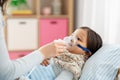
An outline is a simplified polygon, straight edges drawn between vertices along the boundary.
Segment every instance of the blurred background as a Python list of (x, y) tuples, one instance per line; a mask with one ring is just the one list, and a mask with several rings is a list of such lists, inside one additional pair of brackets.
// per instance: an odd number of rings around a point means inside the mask
[(76, 5), (76, 15), (78, 16), (75, 16), (76, 18), (75, 17), (76, 23), (75, 23), (77, 28), (78, 27), (85, 25), (89, 26), (101, 35), (104, 41), (104, 43), (115, 44), (120, 44), (120, 38), (119, 36), (120, 32), (119, 34), (120, 26), (120, 4), (119, 6), (120, 0), (77, 0), (76, 3), (77, 7)]
[(5, 31), (5, 37), (7, 45), (10, 55), (11, 59), (15, 59), (19, 57), (21, 57), (29, 53), (34, 50), (39, 48), (39, 47), (56, 39), (62, 39), (66, 36), (68, 36), (77, 28), (83, 26), (87, 26), (91, 28), (100, 34), (104, 42), (104, 44), (120, 44), (119, 32), (120, 28), (120, 4), (119, 6), (120, 0), (10, 0), (10, 1), (7, 8), (7, 15), (5, 15), (6, 24)]

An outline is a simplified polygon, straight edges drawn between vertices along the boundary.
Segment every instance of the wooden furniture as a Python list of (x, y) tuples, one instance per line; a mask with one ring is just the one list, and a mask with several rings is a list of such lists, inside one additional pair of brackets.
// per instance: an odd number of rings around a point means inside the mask
[(8, 19), (7, 22), (8, 27), (7, 28), (7, 37), (8, 49), (13, 51), (20, 50), (29, 50), (38, 48), (38, 42), (37, 44), (38, 40), (38, 30), (37, 25), (38, 27), (37, 23), (38, 25), (37, 19), (33, 18), (24, 18), (16, 19), (10, 18), (12, 19)]
[[(18, 52), (19, 56), (14, 57), (14, 59), (23, 55), (27, 54), (27, 52), (30, 52), (49, 42), (54, 41), (52, 40), (62, 38), (64, 37), (71, 34), (73, 31), (74, 22), (73, 18), (74, 12), (74, 0), (60, 0), (61, 2), (61, 14), (55, 15), (53, 13), (53, 1), (55, 0), (27, 0), (29, 6), (32, 11), (32, 14), (24, 14), (24, 11), (18, 12), (23, 14), (15, 14), (16, 11), (13, 12), (15, 13), (7, 16), (6, 17), (7, 25), (6, 34), (6, 39), (9, 52), (10, 50), (10, 55), (15, 54)], [(43, 12), (46, 7), (48, 12), (45, 14)]]

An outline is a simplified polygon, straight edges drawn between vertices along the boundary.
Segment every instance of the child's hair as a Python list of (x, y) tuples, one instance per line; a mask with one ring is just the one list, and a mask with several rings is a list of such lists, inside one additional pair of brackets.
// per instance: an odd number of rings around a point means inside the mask
[(4, 4), (9, 0), (0, 0), (0, 6), (2, 9), (3, 12), (3, 8)]
[(87, 31), (87, 47), (91, 52), (93, 55), (100, 47), (101, 49), (102, 44), (102, 40), (99, 34), (94, 31), (88, 27), (81, 27), (78, 29), (82, 29)]

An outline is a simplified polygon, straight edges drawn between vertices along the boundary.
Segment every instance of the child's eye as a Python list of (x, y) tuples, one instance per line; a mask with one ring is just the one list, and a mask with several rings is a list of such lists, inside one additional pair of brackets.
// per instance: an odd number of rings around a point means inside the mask
[(77, 40), (81, 41), (80, 37), (79, 39), (78, 37)]

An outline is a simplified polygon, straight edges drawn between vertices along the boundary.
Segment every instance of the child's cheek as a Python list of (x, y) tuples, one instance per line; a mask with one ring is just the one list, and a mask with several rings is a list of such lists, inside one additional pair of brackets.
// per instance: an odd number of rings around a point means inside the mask
[(69, 46), (68, 45), (67, 50), (71, 52), (75, 50), (75, 47), (73, 46)]

